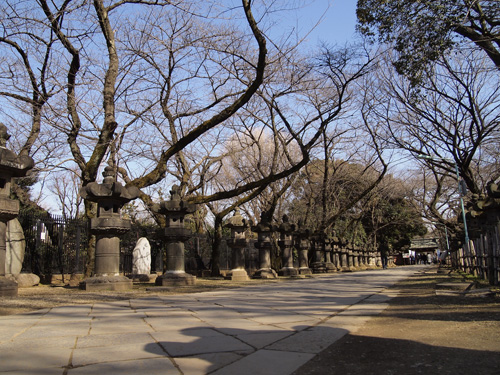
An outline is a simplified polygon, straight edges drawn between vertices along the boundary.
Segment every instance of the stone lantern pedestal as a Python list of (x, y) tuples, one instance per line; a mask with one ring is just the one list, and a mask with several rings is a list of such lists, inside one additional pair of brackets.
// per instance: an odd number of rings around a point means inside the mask
[(34, 164), (33, 159), (26, 155), (18, 156), (13, 152), (6, 148), (6, 143), (10, 136), (7, 131), (6, 126), (0, 123), (0, 297), (14, 297), (18, 295), (18, 283), (12, 279), (6, 277), (6, 240), (7, 222), (17, 217), (19, 212), (19, 202), (15, 200), (10, 199), (11, 185), (12, 178), (25, 176), (28, 171), (33, 168)]
[(339, 240), (339, 244), (340, 260), (341, 270), (344, 272), (351, 271), (349, 259), (349, 252), (347, 248), (347, 242), (344, 238), (340, 238)]
[(349, 257), (349, 265), (350, 269), (354, 271), (357, 270), (358, 264), (358, 255), (353, 243), (349, 243), (348, 245)]
[(276, 230), (275, 226), (271, 224), (271, 221), (266, 212), (261, 213), (261, 219), (260, 223), (252, 228), (252, 231), (258, 233), (258, 239), (254, 246), (259, 250), (259, 268), (253, 276), (253, 278), (262, 279), (277, 278), (278, 276), (276, 272), (271, 267), (272, 232)]
[(283, 266), (279, 272), (279, 276), (292, 276), (294, 277), (299, 275), (298, 270), (294, 267), (293, 256), (293, 252), (292, 248), (293, 242), (292, 233), (295, 229), (295, 225), (290, 223), (287, 215), (283, 215), (283, 222), (280, 226), (278, 230), (280, 232), (280, 236), (279, 245), (282, 251), (282, 266)]
[(333, 236), (331, 240), (332, 254), (332, 262), (334, 263), (336, 270), (341, 271), (342, 269), (341, 263), (340, 242), (339, 238), (337, 236)]
[(165, 215), (166, 219), (166, 225), (164, 233), (164, 238), (167, 244), (166, 249), (167, 266), (164, 274), (156, 278), (156, 286), (163, 286), (192, 285), (196, 283), (196, 276), (189, 274), (185, 272), (185, 263), (184, 244), (191, 236), (191, 231), (184, 227), (184, 219), (186, 215), (196, 212), (196, 205), (181, 200), (179, 186), (173, 185), (171, 192), (171, 201), (163, 201), (159, 204), (154, 206), (153, 210), (157, 213)]
[(248, 222), (241, 216), (238, 207), (233, 215), (225, 226), (231, 230), (231, 239), (227, 242), (229, 247), (232, 249), (232, 268), (224, 278), (235, 281), (248, 281), (249, 277), (247, 272), (245, 269), (245, 249), (248, 242), (245, 235), (246, 230), (249, 226)]
[(117, 181), (113, 167), (107, 166), (103, 171), (104, 181), (100, 184), (93, 182), (83, 187), (80, 191), (82, 198), (97, 203), (98, 208), (97, 217), (91, 219), (90, 232), (96, 236), (94, 276), (83, 280), (80, 284), (80, 288), (87, 291), (106, 290), (126, 290), (132, 288), (132, 280), (120, 274), (119, 266), (120, 262), (120, 236), (130, 230), (130, 220), (122, 219), (120, 211), (124, 204), (138, 197), (140, 193), (139, 189), (135, 187), (127, 188)]
[(335, 272), (338, 270), (333, 262), (333, 244), (332, 239), (328, 237), (324, 237), (323, 240), (324, 244), (325, 260), (325, 264), (326, 272), (331, 273)]
[(295, 246), (298, 252), (299, 260), (299, 267), (298, 271), (300, 275), (311, 275), (312, 271), (309, 267), (308, 253), (310, 248), (309, 231), (308, 229), (300, 229), (301, 223), (299, 222), (298, 226), (298, 230), (294, 234)]
[(316, 233), (312, 238), (314, 258), (314, 262), (312, 264), (312, 269), (313, 273), (325, 273), (327, 269), (324, 258), (324, 240), (322, 234)]

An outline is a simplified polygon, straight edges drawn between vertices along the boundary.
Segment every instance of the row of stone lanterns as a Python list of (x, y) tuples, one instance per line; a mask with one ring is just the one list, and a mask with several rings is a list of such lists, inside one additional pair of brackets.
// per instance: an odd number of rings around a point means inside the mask
[[(251, 228), (258, 236), (255, 246), (259, 251), (259, 269), (254, 273), (253, 278), (275, 278), (279, 275), (296, 277), (302, 275), (360, 269), (381, 265), (380, 255), (374, 250), (366, 250), (335, 237), (330, 237), (321, 232), (313, 234), (308, 230), (298, 228), (289, 222), (289, 218), (285, 215), (280, 227), (270, 223), (269, 215), (264, 212), (259, 223)], [(227, 227), (231, 229), (231, 237), (227, 245), (232, 249), (233, 257), (233, 268), (226, 277), (235, 280), (245, 280), (249, 277), (244, 267), (244, 250), (248, 244), (244, 234), (250, 227), (248, 222), (242, 218), (238, 208), (228, 222)], [(273, 232), (279, 233), (280, 237), (278, 243), (281, 249), (283, 267), (277, 274), (271, 267), (271, 253)], [(293, 246), (298, 251), (299, 267), (295, 268), (293, 258)], [(314, 258), (310, 269), (308, 257), (310, 249), (313, 249)]]
[[(120, 248), (120, 236), (130, 230), (130, 220), (121, 218), (121, 207), (140, 195), (140, 190), (135, 187), (125, 187), (116, 180), (116, 175), (112, 167), (108, 166), (103, 171), (104, 179), (102, 183), (90, 183), (81, 189), (80, 195), (85, 199), (98, 204), (97, 217), (91, 219), (91, 233), (96, 235), (95, 258), (95, 276), (86, 279), (80, 283), (80, 288), (88, 291), (97, 290), (124, 290), (132, 287), (132, 280), (119, 274)], [(184, 227), (184, 219), (186, 215), (196, 211), (196, 206), (181, 200), (179, 186), (174, 186), (171, 191), (171, 200), (163, 201), (153, 206), (153, 212), (166, 216), (166, 226), (163, 236), (167, 246), (167, 268), (164, 274), (156, 279), (156, 285), (161, 286), (186, 285), (194, 284), (196, 277), (185, 272), (184, 257), (184, 244), (191, 236), (189, 229)]]
[[(255, 245), (259, 252), (259, 268), (252, 278), (277, 278), (278, 274), (271, 266), (271, 255), (273, 232), (279, 233), (279, 245), (281, 249), (283, 266), (278, 275), (295, 276), (364, 268), (368, 265), (375, 265), (375, 252), (364, 252), (357, 248), (352, 247), (335, 237), (329, 237), (321, 233), (312, 234), (307, 230), (301, 230), (291, 223), (285, 214), (280, 226), (272, 224), (270, 215), (266, 212), (262, 212), (260, 222), (253, 226), (250, 221), (245, 220), (237, 209), (234, 214), (228, 221), (227, 226), (231, 231), (231, 237), (227, 244), (232, 248), (233, 269), (225, 276), (233, 280), (246, 281), (249, 277), (245, 268), (244, 253), (248, 243), (246, 232), (250, 229), (258, 235)], [(85, 290), (107, 289), (118, 290), (131, 288), (131, 280), (119, 274), (119, 235), (130, 229), (130, 221), (121, 218), (120, 210), (124, 204), (139, 196), (140, 191), (135, 187), (126, 188), (117, 181), (112, 167), (106, 167), (103, 173), (104, 179), (103, 183), (91, 183), (80, 190), (83, 198), (96, 202), (98, 206), (97, 217), (91, 220), (91, 229), (97, 238), (94, 276), (83, 281), (80, 286)], [(171, 191), (171, 200), (163, 201), (153, 207), (153, 211), (166, 217), (164, 239), (167, 244), (166, 254), (167, 262), (166, 272), (155, 280), (157, 286), (191, 285), (195, 283), (196, 277), (185, 272), (184, 253), (184, 244), (191, 236), (190, 230), (183, 225), (186, 215), (196, 212), (196, 206), (180, 199), (180, 187), (174, 186)], [(299, 252), (299, 268), (295, 268), (293, 258), (293, 245)], [(308, 253), (311, 246), (314, 253), (314, 261), (309, 268)]]
[[(262, 213), (260, 222), (253, 227), (236, 209), (234, 216), (228, 220), (227, 227), (231, 229), (231, 238), (228, 242), (233, 254), (233, 268), (227, 276), (234, 280), (249, 280), (244, 265), (244, 254), (247, 243), (245, 233), (250, 228), (259, 236), (255, 245), (259, 252), (259, 267), (253, 278), (275, 278), (279, 275), (271, 267), (272, 232), (279, 232), (280, 236), (278, 243), (282, 252), (282, 268), (278, 273), (283, 276), (309, 275), (314, 272), (329, 272), (339, 270), (341, 264), (346, 270), (359, 266), (358, 255), (351, 251), (336, 253), (332, 251), (335, 242), (322, 234), (313, 235), (307, 230), (303, 230), (290, 223), (288, 217), (284, 216), (281, 226), (272, 225), (270, 215), (266, 212)], [(83, 187), (80, 192), (82, 198), (97, 203), (97, 216), (91, 219), (90, 226), (91, 233), (96, 236), (95, 255), (95, 271), (93, 276), (82, 281), (80, 288), (87, 290), (124, 290), (132, 287), (132, 280), (121, 275), (119, 270), (120, 250), (120, 236), (131, 229), (131, 221), (121, 217), (121, 209), (127, 203), (139, 197), (141, 191), (135, 187), (126, 187), (117, 181), (114, 168), (108, 165), (104, 170), (102, 183), (92, 182)], [(191, 236), (189, 229), (184, 226), (185, 216), (196, 211), (196, 205), (181, 200), (179, 186), (173, 186), (170, 201), (163, 201), (153, 207), (153, 211), (166, 217), (164, 239), (167, 244), (167, 268), (164, 274), (156, 279), (156, 284), (160, 286), (185, 285), (194, 284), (197, 277), (185, 273), (184, 254), (184, 244)], [(10, 199), (11, 178), (24, 176), (35, 164), (29, 156), (18, 156), (6, 148), (6, 143), (10, 136), (5, 126), (0, 123), (0, 296), (17, 296), (17, 283), (6, 277), (5, 271), (7, 222), (18, 216), (20, 202)], [(292, 246), (297, 249), (299, 256), (299, 269), (294, 267)], [(309, 269), (308, 252), (311, 244), (316, 258)], [(335, 262), (331, 261), (334, 253)]]

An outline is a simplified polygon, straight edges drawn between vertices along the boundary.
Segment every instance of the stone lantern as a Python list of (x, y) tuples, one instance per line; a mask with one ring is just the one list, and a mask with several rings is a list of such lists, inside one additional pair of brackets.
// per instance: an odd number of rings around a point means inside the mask
[(312, 237), (313, 250), (314, 258), (314, 262), (312, 263), (312, 267), (313, 273), (326, 273), (326, 264), (324, 259), (325, 251), (324, 233), (317, 231)]
[(279, 276), (298, 276), (298, 270), (294, 267), (293, 258), (293, 252), (292, 247), (293, 243), (292, 234), (295, 230), (295, 225), (290, 223), (287, 215), (283, 215), (283, 221), (278, 230), (280, 233), (280, 239), (278, 243), (282, 251), (282, 266), (283, 266), (279, 272)]
[(13, 280), (6, 278), (6, 240), (7, 222), (17, 217), (19, 212), (19, 201), (10, 199), (11, 185), (12, 178), (25, 176), (28, 171), (33, 168), (34, 164), (33, 159), (26, 155), (17, 156), (14, 152), (6, 148), (6, 143), (10, 136), (5, 125), (0, 123), (0, 297), (14, 297), (18, 295), (18, 284)]
[(324, 249), (325, 255), (325, 264), (326, 272), (330, 273), (338, 271), (334, 263), (333, 262), (333, 240), (331, 236), (327, 236), (325, 233), (323, 236)]
[(304, 224), (300, 221), (299, 221), (297, 230), (294, 232), (294, 236), (295, 246), (298, 252), (299, 258), (299, 267), (298, 271), (300, 275), (310, 275), (313, 273), (309, 267), (308, 254), (310, 247), (310, 239), (309, 241), (310, 231), (307, 229), (302, 228)]
[(260, 223), (252, 227), (252, 231), (258, 233), (258, 239), (254, 246), (259, 250), (259, 268), (254, 275), (253, 278), (264, 279), (277, 278), (278, 276), (276, 272), (271, 267), (272, 233), (276, 230), (276, 226), (271, 224), (271, 219), (269, 213), (265, 212), (261, 212), (261, 219)]
[(228, 245), (232, 250), (232, 269), (226, 276), (226, 278), (234, 281), (247, 281), (249, 278), (245, 268), (245, 260), (244, 253), (248, 242), (245, 233), (250, 224), (242, 217), (238, 208), (237, 207), (232, 218), (231, 216), (226, 225), (231, 231), (231, 238), (227, 241)]
[(347, 248), (348, 242), (345, 238), (341, 237), (339, 240), (340, 256), (340, 260), (341, 270), (345, 272), (351, 270), (350, 263), (349, 252)]
[(114, 168), (107, 166), (103, 171), (103, 183), (92, 182), (83, 187), (80, 191), (80, 196), (84, 199), (97, 203), (97, 216), (91, 219), (90, 232), (96, 236), (94, 276), (86, 279), (80, 283), (80, 288), (88, 291), (101, 290), (125, 290), (132, 288), (132, 280), (120, 274), (119, 266), (120, 262), (120, 236), (130, 230), (131, 226), (130, 220), (121, 218), (121, 209), (125, 204), (139, 196), (140, 190), (136, 187), (124, 187), (121, 183), (117, 182)]
[(185, 228), (184, 223), (185, 215), (196, 212), (197, 206), (182, 200), (180, 196), (180, 187), (175, 184), (170, 192), (171, 196), (171, 201), (162, 201), (153, 207), (153, 211), (159, 214), (165, 215), (166, 221), (166, 225), (163, 237), (167, 245), (166, 254), (167, 262), (167, 267), (165, 273), (156, 279), (156, 286), (194, 285), (196, 281), (196, 277), (185, 272), (185, 263), (184, 244), (191, 236), (191, 232), (189, 228)]
[(342, 269), (341, 265), (340, 244), (340, 240), (338, 236), (337, 238), (335, 231), (333, 231), (331, 239), (332, 259), (332, 261), (336, 269), (339, 271)]

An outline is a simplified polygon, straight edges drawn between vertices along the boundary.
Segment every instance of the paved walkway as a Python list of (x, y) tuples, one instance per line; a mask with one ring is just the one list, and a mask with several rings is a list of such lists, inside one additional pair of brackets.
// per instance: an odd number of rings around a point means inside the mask
[(103, 374), (138, 375), (253, 374), (288, 375), (349, 332), (353, 332), (372, 316), (380, 313), (395, 294), (386, 288), (420, 270), (426, 266), (413, 266), (384, 270), (332, 274), (280, 283), (246, 287), (237, 289), (172, 296), (155, 296), (127, 301), (59, 307), (25, 314), (0, 317), (0, 373), (27, 374), (99, 375)]

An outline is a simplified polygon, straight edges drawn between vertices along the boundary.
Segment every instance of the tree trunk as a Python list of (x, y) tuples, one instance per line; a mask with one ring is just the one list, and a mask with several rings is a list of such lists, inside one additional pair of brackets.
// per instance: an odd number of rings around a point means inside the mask
[(216, 214), (214, 222), (214, 236), (212, 245), (211, 268), (211, 276), (216, 277), (220, 276), (220, 252), (222, 240), (222, 234), (223, 226), (222, 228), (223, 218)]

